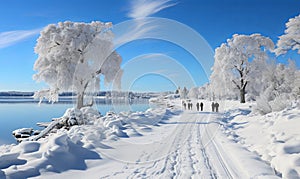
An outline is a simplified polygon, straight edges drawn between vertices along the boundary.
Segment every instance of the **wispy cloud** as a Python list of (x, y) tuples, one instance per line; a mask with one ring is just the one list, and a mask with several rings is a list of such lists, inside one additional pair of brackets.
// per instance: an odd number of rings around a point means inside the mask
[(39, 29), (27, 30), (20, 30), (14, 31), (0, 32), (0, 49), (3, 48), (10, 46), (28, 38), (37, 34), (41, 31), (40, 27)]
[(151, 32), (155, 33), (155, 29), (158, 29), (160, 25), (156, 20), (148, 17), (160, 11), (169, 7), (174, 6), (178, 3), (173, 0), (130, 0), (130, 10), (127, 16), (133, 19), (132, 20), (121, 23), (114, 26), (115, 40), (115, 44), (117, 47), (134, 40), (142, 39), (148, 37)]
[(129, 13), (128, 12), (128, 17), (130, 17), (134, 19), (148, 17), (162, 10), (175, 5), (178, 3), (172, 2), (172, 0), (134, 0), (132, 1), (131, 2), (131, 9)]

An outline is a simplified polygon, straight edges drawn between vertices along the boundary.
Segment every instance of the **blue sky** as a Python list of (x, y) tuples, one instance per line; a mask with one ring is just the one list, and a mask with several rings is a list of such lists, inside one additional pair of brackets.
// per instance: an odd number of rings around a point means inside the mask
[[(146, 11), (146, 16), (157, 17), (161, 17), (175, 20), (188, 26), (193, 29), (201, 35), (213, 49), (219, 46), (234, 34), (245, 34), (260, 33), (271, 38), (275, 42), (284, 31), (286, 23), (288, 19), (300, 14), (300, 1), (292, 0), (212, 0), (208, 1), (196, 0), (154, 0), (159, 4), (154, 9), (150, 6), (153, 1), (139, 0), (82, 0), (64, 1), (54, 0), (50, 1), (30, 0), (25, 1), (11, 0), (1, 2), (0, 13), (0, 91), (16, 90), (21, 91), (32, 91), (47, 87), (42, 83), (37, 83), (32, 80), (33, 70), (33, 65), (37, 57), (33, 50), (40, 29), (51, 23), (55, 23), (68, 20), (73, 21), (88, 22), (97, 20), (106, 22), (110, 20), (114, 24), (118, 24), (136, 17), (142, 16)], [(146, 39), (130, 42), (117, 49), (123, 58), (123, 64), (134, 58), (144, 54), (155, 53), (165, 54), (176, 60), (180, 64), (186, 68), (194, 80), (194, 85), (201, 85), (207, 82), (207, 76), (201, 68), (195, 63), (195, 59), (190, 53), (176, 45), (168, 42), (155, 39)], [(174, 90), (177, 85), (186, 85), (179, 81), (176, 85), (169, 79), (161, 75), (153, 74), (149, 74), (144, 76), (139, 76), (130, 87), (131, 90), (138, 91), (157, 91)], [(297, 61), (298, 66), (300, 66), (299, 57), (296, 53), (290, 53), (285, 56), (278, 59), (283, 63), (290, 57)], [(177, 78), (181, 78), (179, 74)]]

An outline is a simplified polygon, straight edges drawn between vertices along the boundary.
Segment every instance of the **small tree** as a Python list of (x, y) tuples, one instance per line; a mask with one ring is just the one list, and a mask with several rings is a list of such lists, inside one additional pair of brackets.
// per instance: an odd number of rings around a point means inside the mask
[(199, 87), (194, 87), (190, 89), (188, 93), (188, 97), (191, 98), (198, 99), (199, 93)]
[(114, 81), (118, 84), (120, 84), (120, 78), (122, 73), (120, 69), (121, 59), (117, 52), (113, 51), (113, 42), (112, 44), (113, 35), (111, 31), (112, 24), (110, 23), (95, 22), (87, 23), (65, 22), (61, 22), (56, 25), (54, 24), (49, 25), (42, 30), (34, 51), (39, 55), (34, 65), (34, 69), (38, 72), (33, 76), (34, 80), (46, 82), (49, 86), (48, 94), (37, 92), (35, 96), (48, 98), (51, 101), (57, 100), (58, 93), (63, 91), (74, 90), (77, 94), (77, 108), (79, 109), (85, 106), (84, 99), (86, 92), (91, 92), (100, 89), (100, 74), (105, 75), (105, 82), (108, 83)]
[(180, 95), (181, 99), (186, 99), (188, 94), (188, 91), (186, 87), (185, 87), (180, 91)]
[(277, 49), (275, 49), (276, 55), (279, 55), (287, 53), (287, 51), (292, 50), (298, 50), (298, 54), (300, 54), (300, 15), (299, 15), (294, 18), (288, 19), (290, 20), (286, 23), (286, 27), (285, 34), (279, 37), (279, 39), (277, 43)]
[(179, 94), (180, 90), (180, 87), (178, 87), (175, 92), (175, 94)]
[[(249, 74), (251, 70), (251, 66), (250, 61), (255, 60), (266, 60), (268, 57), (267, 50), (273, 50), (274, 46), (273, 42), (269, 38), (261, 36), (260, 34), (244, 35), (239, 35), (235, 34), (232, 39), (228, 39), (226, 44), (225, 42), (219, 47), (215, 51), (215, 62), (213, 68), (213, 72), (211, 76), (211, 80), (213, 91), (216, 91), (218, 95), (222, 89), (224, 91), (230, 89), (228, 83), (232, 83), (239, 91), (240, 95), (240, 102), (245, 103), (246, 88), (251, 78)], [(221, 88), (221, 89), (216, 89), (216, 87)], [(226, 86), (228, 89), (225, 89)]]

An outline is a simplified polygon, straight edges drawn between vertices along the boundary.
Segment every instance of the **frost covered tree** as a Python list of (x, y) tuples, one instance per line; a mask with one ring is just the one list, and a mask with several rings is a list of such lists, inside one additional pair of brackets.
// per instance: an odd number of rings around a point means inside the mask
[(175, 90), (175, 94), (179, 94), (180, 90), (180, 87), (179, 87)]
[(279, 39), (277, 43), (277, 48), (275, 49), (276, 55), (279, 55), (287, 53), (287, 51), (292, 50), (298, 50), (298, 54), (300, 54), (300, 15), (290, 19), (289, 20), (286, 24), (286, 27), (285, 34), (279, 37)]
[(295, 62), (290, 59), (288, 65), (281, 64), (277, 64), (273, 63), (268, 65), (266, 69), (263, 71), (261, 80), (264, 81), (260, 95), (257, 99), (257, 110), (264, 114), (268, 113), (272, 111), (279, 111), (285, 108), (290, 105), (292, 101), (297, 101), (300, 95), (300, 72), (297, 68)]
[(271, 68), (270, 67), (274, 65), (275, 65), (275, 61), (272, 61), (270, 57), (269, 59), (255, 59), (250, 63), (251, 67), (251, 70), (248, 75), (249, 75), (249, 79), (251, 79), (251, 81), (248, 86), (247, 89), (247, 99), (250, 100), (255, 101), (258, 96), (264, 91), (269, 84), (268, 83), (269, 79), (269, 75), (265, 75), (273, 72), (270, 72)]
[(212, 97), (210, 86), (210, 84), (206, 83), (208, 84), (205, 84), (202, 86), (198, 88), (198, 98), (201, 99), (210, 99), (211, 95)]
[(268, 59), (268, 55), (267, 51), (273, 49), (274, 45), (271, 39), (267, 37), (262, 36), (259, 34), (245, 35), (241, 35), (235, 34), (232, 38), (227, 40), (227, 43), (224, 43), (219, 47), (215, 50), (215, 61), (212, 74), (210, 78), (211, 82), (211, 88), (216, 95), (231, 95), (235, 87), (239, 90), (240, 102), (245, 103), (246, 88), (249, 83), (253, 77), (250, 74), (251, 70), (251, 61), (262, 61)]
[(50, 89), (35, 93), (35, 97), (43, 98), (44, 97), (53, 102), (57, 101), (58, 97), (57, 97), (60, 92), (71, 90), (75, 91), (77, 95), (77, 108), (79, 109), (86, 105), (84, 98), (85, 94), (100, 89), (100, 74), (104, 75), (105, 81), (107, 83), (114, 82), (119, 85), (122, 73), (120, 66), (122, 60), (119, 54), (113, 50), (113, 34), (111, 30), (112, 24), (99, 22), (83, 23), (71, 22), (67, 21), (56, 24), (50, 24), (42, 30), (35, 46), (35, 53), (37, 53), (38, 57), (34, 65), (34, 69), (36, 73), (33, 77), (34, 80), (39, 81), (43, 81), (49, 85)]
[(199, 91), (199, 87), (194, 87), (190, 89), (188, 93), (188, 97), (191, 98), (198, 99)]
[(180, 91), (180, 98), (182, 99), (186, 99), (188, 94), (188, 91), (186, 87), (185, 87), (181, 90)]

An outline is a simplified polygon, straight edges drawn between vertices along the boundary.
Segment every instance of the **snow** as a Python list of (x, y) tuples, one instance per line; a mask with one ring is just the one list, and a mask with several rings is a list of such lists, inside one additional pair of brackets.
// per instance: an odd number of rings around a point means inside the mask
[(22, 128), (20, 129), (15, 130), (11, 133), (13, 133), (13, 135), (22, 134), (23, 133), (30, 134), (34, 131), (33, 130), (32, 128)]
[[(241, 107), (237, 102), (225, 101), (219, 101), (221, 113), (212, 113), (210, 107), (211, 101), (201, 100), (204, 104), (204, 112), (188, 111), (181, 111), (181, 100), (177, 98), (157, 98), (152, 102), (160, 102), (159, 108), (149, 109), (144, 112), (122, 112), (118, 114), (109, 111), (105, 116), (100, 116), (93, 108), (85, 108), (80, 112), (73, 109), (67, 109), (64, 117), (79, 116), (90, 119), (87, 125), (72, 126), (70, 130), (60, 129), (37, 141), (24, 141), (17, 145), (8, 145), (0, 146), (0, 177), (17, 178), (27, 178), (31, 177), (42, 178), (142, 178), (149, 177), (162, 178), (277, 178), (272, 166), (285, 177), (290, 177), (298, 171), (299, 155), (299, 133), (296, 129), (297, 118), (300, 112), (299, 108), (295, 108), (274, 114), (256, 117), (249, 112), (253, 107), (246, 104)], [(277, 120), (284, 115), (284, 122), (280, 122), (276, 127), (267, 122), (273, 115)], [(284, 131), (284, 135), (279, 131), (285, 129), (286, 121), (295, 121), (289, 125), (294, 126), (293, 130)], [(271, 143), (266, 133), (273, 131), (277, 142)], [(259, 126), (264, 127), (264, 133), (258, 135), (257, 129), (252, 131)], [(251, 119), (255, 125), (242, 128), (241, 126), (249, 125)], [(263, 148), (263, 143), (274, 144)], [(279, 150), (270, 152), (270, 148)], [(267, 162), (271, 162), (272, 168)], [(274, 157), (269, 161), (270, 156)], [(287, 162), (282, 162), (283, 158)], [(195, 103), (196, 99), (191, 101)]]
[(273, 112), (266, 115), (262, 115), (252, 112), (251, 111), (248, 106), (237, 108), (230, 110), (225, 114), (226, 118), (224, 118), (225, 132), (230, 138), (236, 142), (241, 144), (249, 150), (259, 154), (262, 160), (267, 161), (277, 171), (282, 174), (283, 178), (300, 178), (300, 167), (299, 163), (300, 159), (300, 135), (299, 131), (300, 121), (300, 107), (295, 105), (296, 106), (277, 112)]

